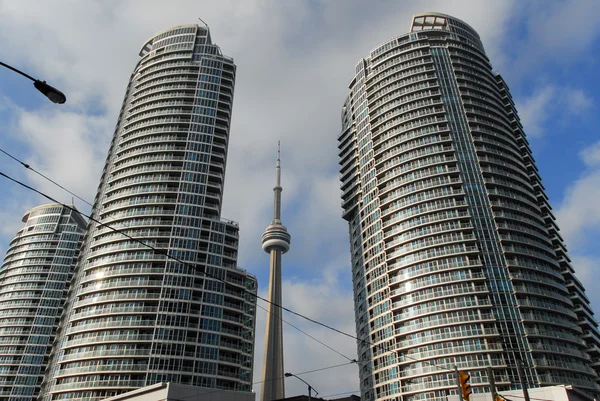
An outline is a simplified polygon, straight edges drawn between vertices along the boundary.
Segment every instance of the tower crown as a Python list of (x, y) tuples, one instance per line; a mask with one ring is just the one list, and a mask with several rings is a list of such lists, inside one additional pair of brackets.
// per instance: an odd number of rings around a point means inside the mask
[(281, 194), (282, 190), (281, 183), (280, 143), (278, 140), (278, 153), (276, 167), (276, 182), (273, 189), (274, 193), (274, 217), (272, 222), (266, 229), (261, 238), (262, 242), (262, 248), (265, 252), (270, 253), (272, 249), (279, 250), (283, 253), (286, 253), (290, 247), (291, 237), (286, 228), (282, 223), (281, 218)]

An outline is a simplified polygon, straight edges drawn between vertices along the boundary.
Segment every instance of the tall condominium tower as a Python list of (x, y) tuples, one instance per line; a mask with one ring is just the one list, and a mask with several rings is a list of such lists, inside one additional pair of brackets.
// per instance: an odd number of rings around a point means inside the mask
[(269, 303), (267, 307), (267, 316), (264, 359), (262, 388), (261, 397), (262, 401), (270, 401), (285, 398), (283, 354), (282, 306), (282, 263), (281, 256), (290, 249), (291, 237), (281, 220), (281, 176), (280, 155), (279, 148), (276, 169), (276, 181), (274, 190), (274, 218), (262, 236), (262, 247), (265, 252), (269, 253), (270, 259)]
[(49, 204), (36, 207), (28, 211), (23, 218), (24, 226), (11, 241), (0, 271), (0, 400), (15, 401), (33, 401), (38, 396), (67, 294), (68, 287), (75, 267), (86, 224), (79, 214), (59, 204)]
[(569, 384), (598, 395), (599, 341), (597, 326), (581, 283), (576, 279), (545, 194), (507, 85), (500, 75), (493, 71), (477, 33), (461, 20), (443, 14), (427, 13), (415, 15), (408, 33), (381, 44), (357, 64), (343, 109), (339, 147), (343, 216), (349, 224), (357, 328), (360, 371), (363, 400), (446, 400), (447, 394), (456, 394), (455, 366), (470, 373), (474, 392), (489, 391), (486, 367), (492, 366), (498, 390), (518, 389), (517, 359), (524, 365), (524, 378), (530, 386)]
[(131, 76), (101, 179), (92, 214), (101, 224), (92, 221), (86, 233), (46, 384), (42, 391), (45, 398), (55, 400), (101, 399), (159, 382), (169, 382), (229, 390), (250, 391), (252, 380), (256, 279), (237, 266), (238, 224), (220, 218), (236, 66), (212, 42), (208, 28), (186, 24), (155, 34), (142, 47), (139, 60)]

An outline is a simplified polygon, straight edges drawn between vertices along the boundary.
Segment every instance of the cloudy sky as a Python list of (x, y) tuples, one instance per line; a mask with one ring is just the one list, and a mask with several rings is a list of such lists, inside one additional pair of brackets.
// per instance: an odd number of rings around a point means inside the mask
[[(282, 141), (284, 221), (293, 237), (292, 249), (284, 258), (284, 306), (353, 334), (354, 330), (347, 227), (341, 216), (337, 167), (336, 139), (340, 129), (340, 111), (356, 62), (380, 43), (407, 32), (414, 12), (439, 11), (463, 19), (478, 31), (495, 68), (503, 74), (511, 88), (539, 168), (580, 279), (585, 283), (596, 310), (600, 305), (598, 288), (600, 249), (595, 243), (600, 230), (600, 155), (598, 78), (600, 17), (596, 0), (388, 1), (329, 0), (293, 1), (242, 0), (236, 1), (119, 1), (115, 0), (59, 1), (0, 0), (0, 60), (45, 80), (66, 92), (68, 104), (55, 106), (37, 92), (27, 80), (6, 69), (0, 69), (0, 146), (87, 200), (92, 201), (129, 76), (143, 42), (156, 32), (176, 25), (196, 23), (199, 16), (210, 25), (213, 39), (238, 66), (223, 216), (241, 223), (240, 265), (257, 276), (264, 294), (268, 276), (268, 257), (260, 249), (260, 235), (270, 222), (277, 139)], [(345, 363), (356, 356), (355, 341), (287, 314), (284, 319), (336, 350), (332, 351), (284, 323), (285, 369), (291, 372), (302, 372)], [(0, 183), (0, 254), (4, 254), (9, 240), (19, 227), (22, 212), (45, 201), (3, 179)], [(325, 396), (358, 390), (357, 367), (350, 365), (301, 376)], [(0, 171), (18, 178), (68, 203), (72, 197), (0, 153)], [(255, 381), (261, 380), (265, 310), (258, 309)], [(286, 381), (288, 396), (307, 392), (302, 383), (292, 378)], [(86, 204), (76, 201), (77, 206), (87, 211)]]

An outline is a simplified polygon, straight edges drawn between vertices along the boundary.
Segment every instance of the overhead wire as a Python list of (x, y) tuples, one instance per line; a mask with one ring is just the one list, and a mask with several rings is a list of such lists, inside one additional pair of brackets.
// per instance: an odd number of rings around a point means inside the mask
[[(4, 150), (5, 149), (0, 148), (0, 152), (4, 153), (6, 155), (19, 163), (24, 167), (34, 172), (77, 198), (92, 207), (92, 204), (76, 194), (50, 178), (33, 168), (30, 164), (26, 163), (15, 156)], [(322, 345), (337, 353), (350, 361), (356, 361), (356, 359), (350, 358), (324, 343), (292, 324), (288, 322), (281, 318), (282, 321), (287, 324), (299, 331), (305, 335), (318, 342)], [(257, 304), (257, 306), (269, 313), (273, 313), (266, 309)]]
[(356, 391), (351, 391), (340, 393), (324, 395), (319, 398), (332, 397), (344, 395), (358, 393), (362, 392), (359, 390), (354, 390)]
[[(297, 373), (293, 375), (299, 376), (312, 373), (328, 370), (353, 364), (355, 362), (349, 362), (347, 363), (339, 364), (311, 370)], [(172, 399), (178, 401), (200, 396), (204, 396), (222, 391), (224, 389), (215, 389), (212, 391), (201, 393), (198, 391), (193, 395), (183, 397), (176, 399)], [(252, 385), (256, 385), (276, 380), (284, 379), (287, 377), (283, 376), (281, 377), (273, 378), (261, 381), (253, 382)], [(198, 390), (202, 388), (203, 387), (198, 387)]]
[[(228, 282), (216, 276), (201, 270), (195, 266), (177, 257), (170, 254), (166, 251), (155, 247), (140, 240), (120, 230), (101, 222), (93, 217), (57, 200), (35, 188), (7, 175), (0, 171), (0, 175), (15, 183), (24, 187), (40, 195), (45, 198), (85, 217), (106, 228), (146, 247), (154, 251), (180, 263), (206, 276), (228, 285)], [(253, 297), (254, 297), (270, 304), (296, 316), (340, 334), (358, 341), (361, 343), (376, 347), (382, 347), (382, 345), (373, 344), (365, 339), (361, 339), (356, 336), (309, 317), (266, 299), (255, 293), (246, 289), (241, 290)], [(450, 372), (455, 370), (448, 367), (438, 365), (428, 361), (418, 359), (404, 354), (402, 357)], [(388, 352), (391, 350), (387, 349), (382, 352)]]
[[(60, 205), (89, 219), (97, 224), (123, 236), (173, 260), (174, 260), (189, 268), (225, 284), (229, 284), (228, 282), (206, 271), (202, 271), (195, 266), (177, 257), (170, 254), (165, 250), (157, 248), (138, 239), (122, 231), (104, 223), (87, 214), (80, 211), (73, 207), (61, 202), (37, 189), (22, 182), (0, 171), (0, 175), (15, 183), (24, 187), (55, 203)], [(343, 335), (359, 341), (364, 341), (353, 335), (345, 332), (309, 317), (266, 299), (255, 293), (246, 289), (241, 290), (253, 297), (254, 297), (299, 317), (311, 322)]]
[(94, 206), (92, 204), (76, 194), (63, 186), (54, 180), (53, 180), (35, 169), (28, 164), (14, 156), (8, 152), (0, 148), (0, 152), (4, 153), (6, 155), (19, 163), (24, 167), (28, 169), (42, 177), (48, 181), (59, 187), (73, 196), (78, 199), (92, 207)]
[[(38, 190), (23, 183), (1, 172), (0, 175), (24, 187), (37, 193), (42, 196), (75, 212), (103, 226), (123, 235), (128, 238), (183, 264), (197, 271), (196, 266), (191, 265), (184, 261), (148, 244), (128, 235), (121, 231), (105, 224), (80, 211), (54, 199)], [(244, 289), (244, 291), (261, 300), (304, 319), (338, 333), (352, 338), (363, 343), (373, 346), (379, 346), (330, 326), (265, 299), (256, 294)], [(94, 205), (78, 195), (57, 182), (32, 167), (28, 164), (1, 148), (0, 151), (26, 168), (45, 179), (91, 207)], [(285, 323), (317, 342), (348, 360), (352, 363), (359, 363), (356, 359), (350, 358), (285, 320), (282, 316), (281, 320)], [(421, 361), (415, 358), (403, 355), (406, 358), (433, 366), (443, 370), (454, 371), (454, 370), (443, 366), (439, 366), (428, 361)], [(225, 283), (226, 281), (203, 271), (204, 275)], [(264, 310), (268, 313), (272, 313), (256, 303), (256, 306)], [(531, 398), (532, 400), (541, 401), (550, 401), (545, 399)], [(353, 392), (334, 394), (337, 395), (349, 394)], [(577, 324), (571, 327), (581, 328)], [(517, 396), (512, 395), (519, 398), (525, 398)], [(252, 383), (258, 384), (263, 382)], [(325, 368), (320, 370), (329, 369)]]
[[(28, 164), (1, 148), (0, 151), (20, 164), (27, 169), (28, 169), (42, 177), (65, 191), (93, 208), (94, 205), (55, 181), (35, 169)], [(300, 315), (293, 311), (284, 307), (271, 302), (258, 296), (256, 297), (281, 308), (281, 309), (310, 321), (315, 324), (320, 325), (344, 335), (348, 336), (361, 342), (373, 346), (373, 344), (365, 340), (341, 331), (305, 316)], [(442, 369), (452, 371), (452, 369), (434, 364), (427, 361), (420, 361), (423, 363)], [(282, 319), (286, 323), (310, 337), (314, 340), (320, 342), (320, 341), (311, 336), (289, 323)], [(27, 188), (34, 191), (45, 197), (50, 199), (49, 197), (33, 188)], [(158, 250), (155, 248), (138, 240), (136, 241), (154, 250)], [(76, 212), (97, 222), (97, 223), (102, 224), (77, 210), (73, 210)], [(109, 226), (105, 225), (106, 227), (111, 229), (126, 236), (124, 233)], [(166, 256), (176, 260), (178, 259), (166, 253), (162, 253)], [(12, 180), (22, 185), (25, 185), (17, 181), (3, 174), (7, 178)], [(322, 342), (321, 344), (333, 350), (334, 352), (339, 353)], [(417, 361), (417, 359), (404, 355), (404, 357)], [(339, 354), (349, 360), (353, 360), (344, 355)], [(180, 261), (180, 263), (183, 263), (190, 267), (190, 265), (184, 262)], [(580, 326), (574, 325), (573, 327), (579, 328)], [(61, 202), (51, 199), (57, 203)], [(134, 238), (130, 237), (128, 238), (135, 240)], [(210, 275), (205, 272), (203, 272), (206, 275)]]
[[(353, 363), (358, 363), (356, 359), (348, 357), (335, 349), (332, 347), (319, 340), (313, 336), (307, 333), (298, 327), (287, 321), (282, 317), (281, 320), (283, 322), (300, 332), (310, 338), (343, 357), (349, 361)], [(268, 313), (272, 314), (274, 313), (261, 306), (257, 303), (256, 306), (264, 310)]]

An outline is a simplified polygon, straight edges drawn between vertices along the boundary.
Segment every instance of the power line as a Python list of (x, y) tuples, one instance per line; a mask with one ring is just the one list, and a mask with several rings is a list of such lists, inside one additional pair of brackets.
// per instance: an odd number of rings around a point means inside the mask
[[(4, 150), (0, 148), (0, 151), (16, 161), (22, 165), (26, 168), (29, 169), (38, 174), (67, 192), (93, 207), (93, 205), (75, 194), (71, 191), (39, 172), (34, 169), (28, 164), (20, 160), (16, 157)], [(310, 335), (299, 328), (281, 318), (282, 321), (287, 324), (309, 337), (342, 356), (350, 361), (355, 361), (355, 359), (348, 357)], [(273, 313), (257, 304), (257, 306), (271, 314)]]
[[(351, 364), (355, 362), (349, 362), (347, 363), (334, 365), (330, 366), (297, 373), (295, 375), (299, 376), (311, 373), (323, 371), (345, 366), (346, 366)], [(191, 398), (193, 397), (204, 396), (218, 392), (223, 391), (223, 389), (216, 389), (212, 391), (204, 393), (199, 393), (199, 389), (203, 387), (199, 387), (197, 392), (193, 395), (188, 396), (176, 399), (172, 399), (178, 401), (179, 401)], [(251, 383), (253, 385), (261, 384), (263, 383), (276, 380), (285, 379), (285, 375), (284, 377), (273, 378), (265, 380)]]
[[(349, 362), (347, 363), (339, 364), (317, 369), (297, 373), (293, 374), (297, 376), (313, 373), (336, 368), (350, 365), (356, 362)], [(281, 377), (269, 379), (257, 382), (251, 383), (254, 385), (275, 380), (285, 379), (285, 375), (284, 377)]]
[[(4, 150), (0, 147), (0, 151), (19, 163), (24, 167), (36, 173), (52, 183), (56, 185), (70, 194), (76, 197), (87, 204), (93, 207), (91, 203), (80, 197), (74, 193), (50, 178), (34, 169), (30, 165), (19, 159), (15, 156)], [(352, 362), (357, 360), (356, 359), (350, 358), (305, 332), (299, 328), (281, 318), (282, 321), (287, 324), (314, 340)], [(257, 304), (257, 306), (269, 313), (273, 313), (266, 309)]]
[[(120, 234), (131, 240), (151, 249), (156, 252), (176, 261), (206, 276), (226, 284), (230, 283), (205, 271), (201, 271), (195, 266), (161, 249), (156, 248), (120, 230), (101, 222), (93, 217), (82, 212), (71, 206), (67, 205), (36, 189), (1, 172), (0, 175), (50, 200), (95, 222), (102, 227), (106, 227), (112, 231)], [(382, 345), (376, 345), (366, 340), (340, 330), (321, 322), (270, 301), (244, 288), (241, 290), (253, 297), (254, 297), (308, 321), (326, 328), (337, 333), (356, 340), (371, 346), (381, 347)], [(454, 369), (449, 368), (437, 365), (431, 362), (417, 359), (404, 354), (403, 357), (441, 369), (450, 372), (454, 372)], [(383, 351), (388, 353), (389, 349)]]
[[(34, 169), (28, 164), (20, 160), (16, 157), (1, 148), (0, 147), (0, 151), (16, 161), (22, 165), (26, 168), (36, 173), (52, 183), (56, 185), (70, 194), (76, 197), (87, 204), (93, 207), (93, 205), (84, 199), (80, 197), (60, 184)], [(326, 347), (352, 362), (357, 360), (356, 359), (350, 358), (312, 336), (305, 332), (299, 328), (281, 318), (283, 322), (289, 325), (305, 335), (318, 342), (322, 345)], [(273, 313), (264, 308), (257, 304), (258, 307), (264, 310), (269, 313), (273, 314)]]
[(345, 395), (349, 394), (360, 393), (360, 390), (356, 390), (354, 391), (350, 391), (342, 393), (332, 394), (325, 395), (320, 397), (320, 398), (331, 397)]
[[(341, 356), (353, 363), (357, 363), (357, 359), (350, 358), (335, 349), (319, 340), (296, 326), (288, 322), (282, 318), (281, 319), (282, 321), (300, 332), (317, 342)], [(257, 304), (256, 306), (264, 310), (268, 313), (273, 314), (272, 312), (261, 306)]]
[(45, 175), (35, 169), (28, 164), (20, 160), (6, 151), (0, 148), (0, 152), (4, 153), (6, 155), (19, 163), (24, 167), (28, 169), (42, 177), (48, 181), (59, 187), (73, 196), (92, 207), (94, 205), (87, 201), (68, 189), (58, 183)]
[[(120, 230), (101, 222), (93, 217), (82, 212), (73, 207), (63, 203), (42, 192), (39, 190), (9, 176), (1, 172), (0, 175), (42, 196), (51, 201), (79, 214), (112, 231), (120, 234), (131, 240), (151, 249), (156, 252), (176, 261), (196, 271), (225, 284), (229, 284), (228, 282), (205, 271), (201, 271), (195, 266), (161, 249), (156, 248)], [(304, 319), (338, 333), (359, 341), (364, 341), (353, 335), (340, 330), (287, 308), (270, 301), (246, 289), (242, 289), (242, 291), (254, 297)]]

